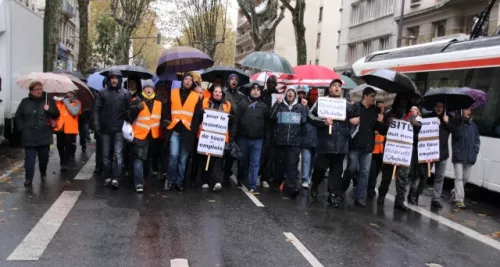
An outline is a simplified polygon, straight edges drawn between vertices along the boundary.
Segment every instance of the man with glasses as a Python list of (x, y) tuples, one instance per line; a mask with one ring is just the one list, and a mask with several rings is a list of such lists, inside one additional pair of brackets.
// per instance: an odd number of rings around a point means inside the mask
[(375, 143), (375, 130), (384, 136), (387, 132), (387, 128), (383, 123), (384, 116), (379, 113), (375, 105), (376, 91), (370, 87), (366, 87), (363, 91), (362, 101), (354, 104), (354, 109), (359, 113), (360, 119), (359, 123), (355, 130), (351, 135), (352, 137), (349, 144), (348, 165), (343, 177), (342, 188), (345, 198), (345, 192), (349, 187), (352, 178), (359, 166), (359, 177), (357, 177), (357, 185), (354, 194), (354, 204), (361, 207), (366, 207), (365, 197), (372, 158), (372, 153)]

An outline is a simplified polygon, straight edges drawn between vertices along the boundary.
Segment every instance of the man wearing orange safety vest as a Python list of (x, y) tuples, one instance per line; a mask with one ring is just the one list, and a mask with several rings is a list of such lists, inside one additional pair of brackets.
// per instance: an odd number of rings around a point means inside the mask
[(165, 118), (168, 122), (166, 140), (169, 140), (169, 150), (167, 177), (165, 184), (165, 190), (169, 190), (173, 187), (183, 192), (185, 172), (188, 159), (195, 137), (202, 119), (202, 100), (200, 100), (199, 94), (193, 91), (195, 87), (192, 74), (186, 73), (184, 76), (181, 88), (172, 88), (168, 97), (165, 103), (164, 112)]
[[(385, 136), (381, 134), (377, 131), (375, 131), (375, 144), (374, 148), (372, 152), (372, 159), (368, 184), (367, 197), (372, 199), (376, 194), (375, 189), (377, 181), (377, 178), (380, 172), (383, 162), (383, 156), (384, 148)], [(384, 114), (385, 110), (385, 103), (382, 101), (377, 101), (376, 104), (378, 114)]]
[(75, 91), (69, 91), (64, 98), (54, 97), (56, 102), (56, 106), (60, 113), (60, 115), (57, 121), (57, 126), (54, 130), (57, 134), (57, 148), (59, 153), (61, 170), (63, 172), (67, 171), (69, 161), (75, 155), (76, 149), (76, 137), (79, 132), (78, 118), (81, 111), (81, 102), (77, 100)]
[(149, 161), (151, 153), (147, 153), (154, 151), (153, 148), (149, 149), (150, 145), (154, 143), (152, 142), (160, 137), (160, 129), (162, 122), (162, 103), (156, 96), (154, 90), (154, 83), (148, 80), (143, 83), (142, 92), (133, 99), (127, 115), (129, 116), (130, 121), (133, 121), (132, 126), (134, 136), (132, 153), (133, 159), (133, 172), (135, 187), (137, 193), (142, 193), (144, 186), (144, 178), (147, 177), (150, 168)]

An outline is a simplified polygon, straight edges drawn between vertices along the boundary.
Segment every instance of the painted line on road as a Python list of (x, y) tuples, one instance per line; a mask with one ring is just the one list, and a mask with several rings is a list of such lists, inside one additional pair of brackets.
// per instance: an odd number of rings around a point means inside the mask
[[(257, 207), (265, 207), (254, 195), (249, 192), (247, 188), (243, 185), (242, 185), (241, 189), (250, 199)], [(237, 184), (237, 181), (235, 175), (231, 176), (231, 181), (232, 179), (234, 183)]]
[(89, 158), (84, 166), (76, 176), (74, 179), (75, 180), (89, 180), (92, 178), (96, 163), (95, 160), (95, 158), (96, 156), (94, 152), (90, 158)]
[[(500, 251), (500, 242), (480, 233), (462, 225), (452, 221), (446, 218), (418, 206), (411, 205), (407, 205), (408, 208), (420, 214), (438, 222), (466, 235), (467, 236), (477, 240), (494, 248)], [(391, 194), (387, 194), (385, 198), (394, 202), (395, 196)]]
[(12, 168), (0, 176), (0, 183), (2, 183), (7, 181), (11, 178), (8, 177), (14, 172), (18, 170), (24, 166), (24, 159), (23, 161), (17, 164)]
[(291, 232), (285, 232), (283, 233), (286, 237), (288, 239), (286, 240), (291, 242), (297, 249), (313, 267), (323, 267), (323, 266), (314, 256)]
[(188, 260), (186, 259), (182, 259), (178, 258), (176, 259), (172, 259), (170, 262), (170, 266), (173, 267), (189, 267)]
[(68, 214), (75, 204), (82, 192), (83, 191), (64, 191), (25, 238), (17, 247), (7, 259), (8, 261), (21, 260), (39, 260), (44, 251), (60, 227)]

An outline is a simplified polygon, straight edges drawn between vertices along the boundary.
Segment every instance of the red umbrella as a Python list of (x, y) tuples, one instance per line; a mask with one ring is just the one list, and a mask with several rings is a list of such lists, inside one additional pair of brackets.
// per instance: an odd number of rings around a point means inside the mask
[(283, 84), (288, 86), (309, 85), (309, 86), (328, 87), (333, 79), (338, 79), (342, 81), (342, 77), (331, 69), (322, 66), (316, 65), (301, 65), (293, 68), (295, 74), (283, 74), (278, 78), (278, 83)]

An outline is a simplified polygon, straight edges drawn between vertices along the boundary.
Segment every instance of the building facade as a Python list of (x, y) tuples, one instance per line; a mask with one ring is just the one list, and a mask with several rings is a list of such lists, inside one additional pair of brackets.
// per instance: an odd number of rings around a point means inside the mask
[[(62, 15), (60, 23), (59, 42), (57, 49), (57, 55), (56, 70), (65, 70), (72, 71), (77, 69), (79, 49), (79, 25), (78, 0), (62, 0)], [(45, 0), (31, 0), (38, 13), (44, 16), (45, 10)]]

